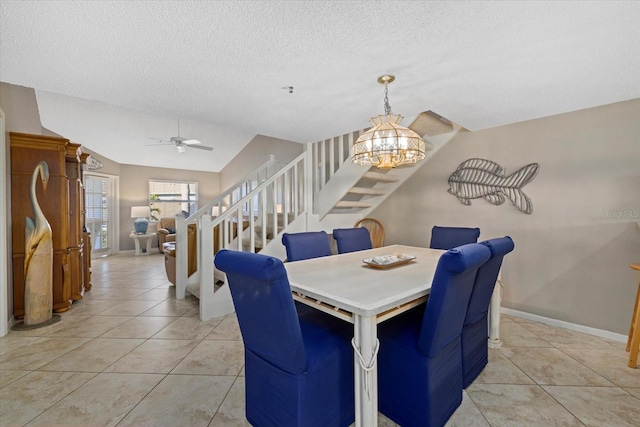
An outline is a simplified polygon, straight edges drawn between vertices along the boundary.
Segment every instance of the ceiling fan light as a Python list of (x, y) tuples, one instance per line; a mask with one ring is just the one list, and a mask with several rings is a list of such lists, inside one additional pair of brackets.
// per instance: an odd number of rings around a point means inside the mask
[(181, 154), (185, 152), (186, 151), (185, 147), (181, 145), (177, 145), (176, 147), (179, 153), (181, 153)]

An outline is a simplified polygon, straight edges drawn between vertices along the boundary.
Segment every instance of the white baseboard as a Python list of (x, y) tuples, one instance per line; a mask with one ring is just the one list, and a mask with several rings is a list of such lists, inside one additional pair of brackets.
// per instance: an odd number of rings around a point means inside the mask
[(537, 315), (525, 312), (502, 307), (500, 312), (504, 314), (538, 322), (552, 326), (559, 327), (570, 330), (584, 333), (620, 342), (627, 342), (628, 338), (626, 335), (621, 334), (577, 324), (572, 323), (560, 320)]

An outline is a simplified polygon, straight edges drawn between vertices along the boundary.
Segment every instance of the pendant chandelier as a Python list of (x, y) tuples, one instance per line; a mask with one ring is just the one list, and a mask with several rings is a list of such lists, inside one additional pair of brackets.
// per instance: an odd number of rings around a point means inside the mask
[(395, 80), (395, 75), (382, 75), (376, 80), (384, 86), (385, 95), (384, 102), (385, 114), (370, 118), (373, 126), (359, 137), (351, 148), (351, 159), (353, 163), (365, 166), (375, 166), (380, 169), (387, 169), (414, 163), (425, 158), (426, 146), (425, 142), (416, 132), (401, 125), (402, 115), (393, 115), (388, 99), (388, 90), (387, 85)]

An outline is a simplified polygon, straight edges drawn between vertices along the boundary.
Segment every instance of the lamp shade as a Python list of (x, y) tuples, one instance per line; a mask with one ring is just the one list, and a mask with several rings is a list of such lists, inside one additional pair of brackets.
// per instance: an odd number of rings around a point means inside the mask
[(146, 218), (150, 216), (150, 210), (149, 206), (132, 206), (131, 209), (131, 218)]
[(148, 225), (149, 223), (148, 218), (150, 215), (150, 210), (149, 206), (132, 206), (131, 209), (131, 218), (138, 218), (134, 221), (135, 233), (138, 234), (146, 234), (148, 229)]

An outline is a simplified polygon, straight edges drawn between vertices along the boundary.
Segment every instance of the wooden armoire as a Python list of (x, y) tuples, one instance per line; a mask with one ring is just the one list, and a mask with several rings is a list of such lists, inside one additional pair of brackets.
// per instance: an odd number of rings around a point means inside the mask
[(26, 218), (34, 216), (29, 194), (31, 177), (35, 167), (42, 160), (47, 161), (49, 172), (48, 186), (45, 194), (40, 180), (36, 183), (37, 201), (51, 227), (53, 236), (53, 312), (61, 312), (68, 311), (73, 301), (81, 299), (85, 290), (90, 289), (90, 257), (85, 252), (85, 245), (89, 245), (85, 228), (83, 173), (82, 165), (86, 163), (89, 155), (83, 152), (80, 144), (75, 144), (64, 138), (26, 134), (11, 132), (10, 137), (11, 165), (11, 212), (12, 234), (13, 298), (14, 316), (18, 318), (24, 317), (24, 286), (25, 226)]

